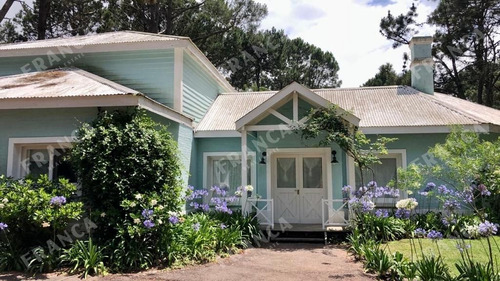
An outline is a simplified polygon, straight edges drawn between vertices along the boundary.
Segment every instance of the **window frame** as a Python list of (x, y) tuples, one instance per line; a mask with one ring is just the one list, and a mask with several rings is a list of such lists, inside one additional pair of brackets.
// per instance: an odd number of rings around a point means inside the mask
[[(399, 168), (406, 169), (407, 167), (407, 154), (406, 149), (388, 149), (386, 154), (377, 154), (378, 157), (382, 159), (386, 158), (392, 159), (396, 159), (396, 165), (399, 170)], [(348, 157), (348, 183), (351, 187), (356, 188), (355, 175), (355, 169), (356, 169), (353, 157)], [(388, 204), (393, 205), (399, 198), (393, 198), (392, 202), (388, 202), (387, 198), (375, 198), (375, 203), (381, 204), (381, 208), (387, 207)], [(408, 194), (404, 191), (400, 191), (400, 198), (407, 198)]]
[[(229, 160), (237, 160), (241, 161), (242, 152), (203, 152), (203, 188), (211, 188), (208, 186), (209, 174), (209, 168), (213, 170), (213, 166), (209, 161), (209, 157), (215, 157), (226, 158)], [(250, 178), (251, 182), (249, 184), (255, 187), (256, 183), (256, 153), (249, 150), (247, 159), (250, 160)]]
[(49, 153), (49, 174), (48, 172), (49, 179), (53, 179), (54, 162), (54, 151), (57, 149), (70, 149), (75, 141), (74, 137), (66, 136), (60, 137), (50, 137), (28, 138), (10, 138), (8, 147), (7, 176), (15, 178), (20, 178), (24, 177), (29, 173), (28, 168), (25, 168), (28, 151), (31, 149), (47, 149)]

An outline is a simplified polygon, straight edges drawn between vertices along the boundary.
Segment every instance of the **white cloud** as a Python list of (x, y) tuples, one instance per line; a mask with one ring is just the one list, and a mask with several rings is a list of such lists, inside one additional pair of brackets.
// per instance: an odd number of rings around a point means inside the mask
[[(279, 29), (283, 29), (292, 38), (301, 37), (306, 41), (333, 53), (340, 66), (339, 76), (343, 81), (342, 87), (357, 87), (375, 75), (380, 65), (388, 62), (392, 63), (397, 71), (402, 70), (402, 53), (409, 51), (407, 46), (403, 46), (394, 50), (391, 43), (379, 33), (379, 23), (381, 18), (387, 15), (388, 9), (395, 15), (406, 13), (413, 2), (412, 0), (389, 1), (355, 0), (332, 1), (328, 0), (313, 0), (309, 1), (297, 0), (256, 0), (268, 5), (269, 16), (262, 23), (261, 28), (267, 29), (273, 26)], [(435, 7), (435, 1), (418, 5), (419, 22), (424, 22), (426, 18)], [(431, 28), (424, 26), (420, 31), (419, 35), (429, 35), (433, 33)], [(316, 13), (317, 17), (310, 17)], [(376, 5), (372, 3), (383, 3)]]

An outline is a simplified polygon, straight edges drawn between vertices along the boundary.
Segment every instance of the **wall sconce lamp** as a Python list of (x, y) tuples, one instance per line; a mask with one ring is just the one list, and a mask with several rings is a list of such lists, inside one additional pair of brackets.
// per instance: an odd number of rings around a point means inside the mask
[(332, 155), (331, 159), (331, 163), (335, 164), (338, 163), (336, 156), (337, 152), (334, 150), (332, 150), (331, 155)]
[(266, 164), (266, 159), (267, 153), (265, 152), (263, 152), (261, 153), (262, 157), (261, 155), (261, 159), (259, 163), (260, 164)]

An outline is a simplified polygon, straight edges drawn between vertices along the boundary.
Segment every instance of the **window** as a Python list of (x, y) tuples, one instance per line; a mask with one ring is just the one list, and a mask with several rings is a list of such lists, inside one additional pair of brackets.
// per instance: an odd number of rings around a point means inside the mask
[(38, 177), (45, 174), (48, 175), (49, 179), (55, 180), (61, 178), (65, 178), (72, 182), (76, 182), (77, 180), (70, 163), (65, 157), (70, 152), (71, 146), (70, 142), (63, 142), (57, 139), (57, 142), (43, 142), (46, 141), (55, 141), (55, 138), (38, 138), (30, 139), (29, 138), (23, 139), (9, 139), (8, 171), (8, 175), (18, 178), (29, 176)]
[[(227, 152), (229, 153), (205, 153), (204, 156), (205, 171), (204, 178), (204, 188), (209, 188), (213, 186), (218, 186), (226, 190), (228, 194), (233, 195), (237, 188), (241, 186), (241, 153)], [(247, 183), (255, 186), (255, 181), (256, 177), (255, 170), (255, 153), (250, 152), (247, 161), (247, 165), (248, 169), (247, 174)]]
[[(384, 155), (379, 155), (381, 164), (375, 164), (371, 166), (373, 173), (369, 170), (364, 171), (363, 175), (364, 184), (361, 180), (360, 172), (351, 159), (350, 163), (350, 167), (354, 170), (351, 174), (350, 181), (352, 187), (359, 187), (366, 184), (371, 181), (376, 181), (378, 186), (387, 186), (393, 180), (397, 189), (397, 168), (406, 168), (406, 150), (389, 150), (389, 153)], [(393, 206), (398, 199), (396, 198), (384, 198), (376, 198), (375, 201), (377, 207), (386, 207)], [(406, 196), (405, 192), (400, 194), (402, 197)]]

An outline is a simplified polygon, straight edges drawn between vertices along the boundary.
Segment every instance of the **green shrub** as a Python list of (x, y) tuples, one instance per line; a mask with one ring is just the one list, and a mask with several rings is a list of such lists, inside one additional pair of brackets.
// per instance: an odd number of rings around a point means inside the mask
[(360, 213), (356, 219), (356, 225), (359, 230), (361, 235), (380, 242), (396, 240), (404, 238), (406, 234), (404, 221), (400, 219), (392, 217), (378, 217), (372, 214), (368, 213)]
[(424, 255), (422, 258), (415, 262), (416, 267), (417, 271), (417, 275), (421, 281), (435, 281), (444, 280), (444, 281), (452, 279), (449, 273), (449, 269), (444, 262), (441, 256), (437, 256)]
[(93, 243), (92, 239), (88, 239), (90, 240), (84, 242), (80, 240), (75, 242), (71, 248), (65, 251), (63, 255), (61, 256), (61, 260), (71, 266), (70, 273), (77, 273), (81, 272), (83, 278), (87, 278), (88, 275), (97, 275), (104, 274), (106, 271), (103, 261), (105, 257), (102, 251), (103, 249)]
[(217, 212), (213, 212), (209, 214), (215, 219), (221, 221), (224, 225), (234, 227), (238, 230), (241, 231), (242, 241), (245, 244), (240, 246), (245, 246), (252, 243), (260, 238), (260, 232), (258, 219), (257, 219), (254, 214), (243, 215), (242, 212), (238, 211), (231, 214)]
[(500, 280), (500, 275), (496, 274), (495, 273), (489, 262), (484, 264), (479, 262), (475, 262), (471, 260), (469, 261), (461, 261), (455, 265), (459, 273), (458, 280), (479, 281), (496, 281)]
[(391, 269), (392, 271), (393, 263), (392, 258), (382, 249), (378, 247), (372, 248), (364, 248), (364, 255), (365, 261), (364, 266), (367, 270), (371, 272), (375, 272), (378, 276), (378, 277), (383, 278), (389, 276)]
[(28, 269), (26, 264), (21, 260), (21, 256), (37, 247), (39, 251), (45, 251), (44, 258), (38, 258), (37, 262), (32, 262), (32, 271), (45, 271), (54, 269), (58, 261), (53, 257), (53, 253), (60, 245), (52, 244), (52, 249), (39, 248), (49, 246), (47, 240), (56, 243), (56, 234), (62, 234), (71, 222), (80, 218), (83, 211), (83, 203), (74, 201), (76, 186), (63, 179), (56, 181), (51, 181), (44, 175), (37, 179), (26, 179), (16, 180), (0, 175), (0, 222), (9, 226), (0, 233), (0, 252), (5, 253), (0, 260), (0, 270), (24, 270)]
[[(162, 206), (163, 213), (170, 211), (178, 211), (182, 204), (181, 195), (182, 189), (180, 159), (176, 143), (165, 127), (153, 121), (146, 114), (144, 110), (136, 110), (132, 112), (125, 112), (117, 111), (112, 113), (102, 112), (95, 121), (90, 124), (84, 124), (77, 132), (78, 141), (71, 151), (71, 159), (82, 186), (83, 197), (87, 206), (99, 217), (104, 212), (106, 217), (98, 221), (98, 238), (107, 241), (115, 238), (123, 226), (126, 232), (130, 232), (131, 212), (137, 214), (143, 209), (151, 207), (150, 202), (155, 199), (155, 206)], [(148, 199), (140, 202), (134, 202), (142, 198)]]

